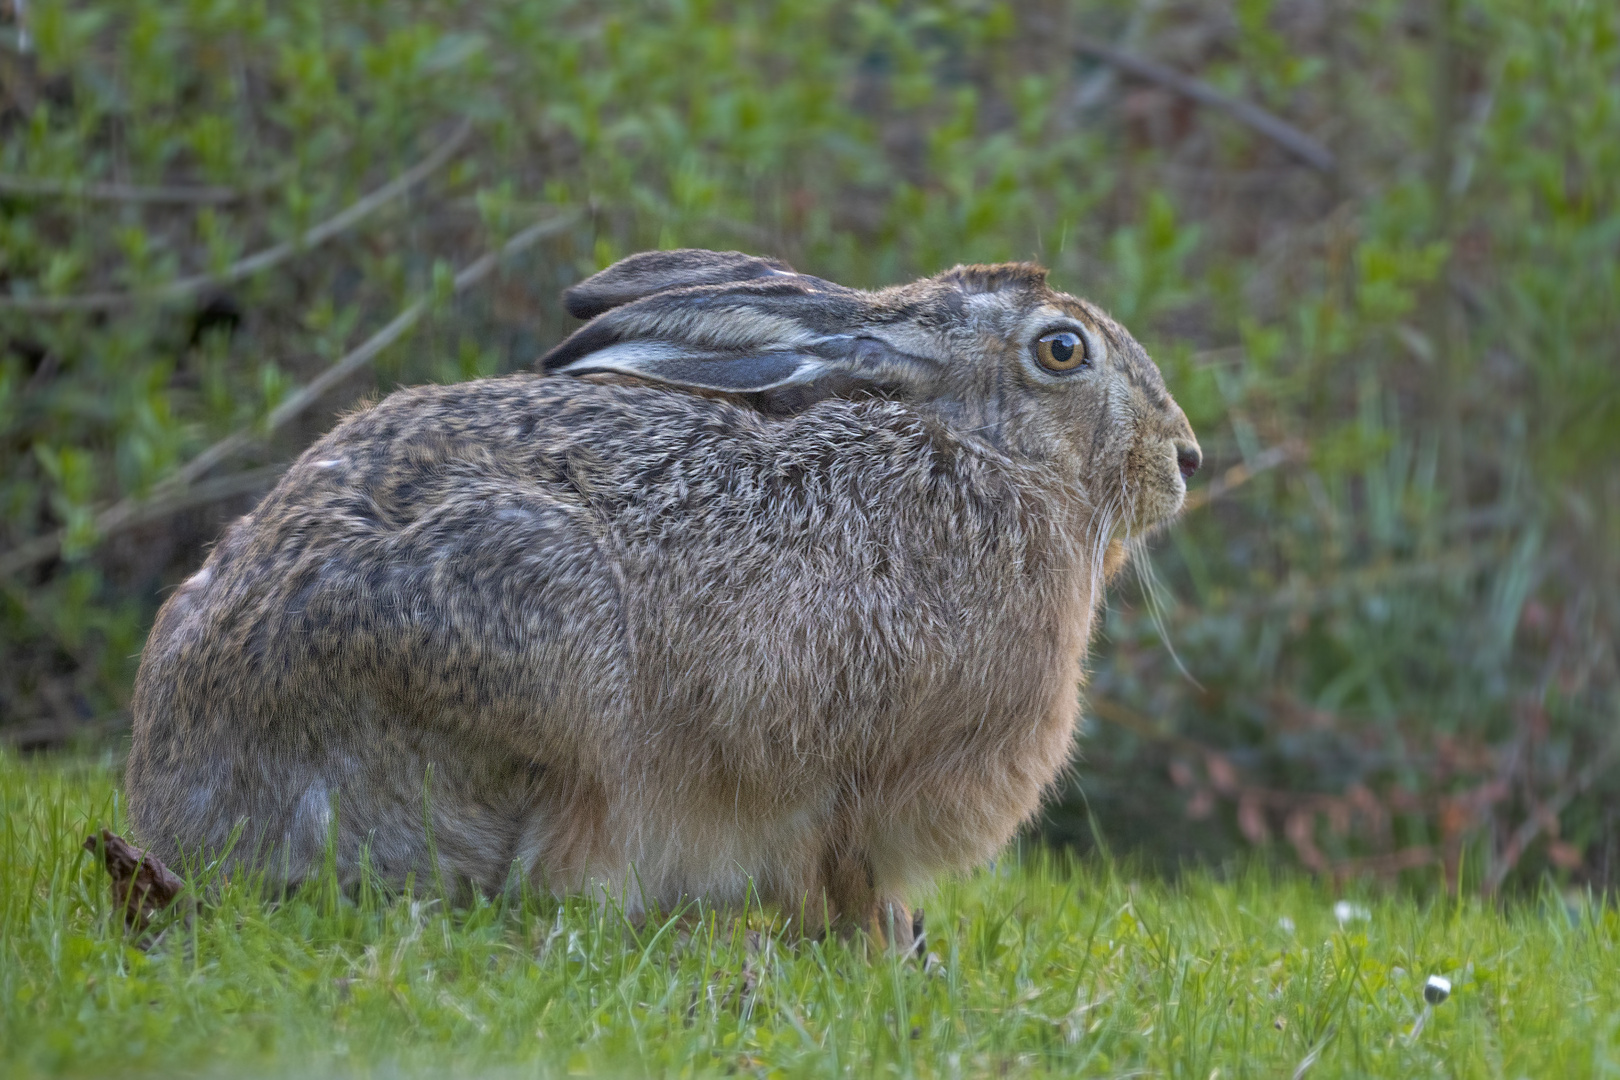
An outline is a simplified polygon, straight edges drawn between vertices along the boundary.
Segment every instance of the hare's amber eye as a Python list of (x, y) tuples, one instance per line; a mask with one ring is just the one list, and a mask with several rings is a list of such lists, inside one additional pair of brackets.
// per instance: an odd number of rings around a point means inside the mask
[(1035, 345), (1037, 359), (1044, 368), (1056, 372), (1072, 371), (1086, 365), (1088, 361), (1085, 340), (1079, 335), (1070, 331), (1060, 331), (1047, 334), (1039, 338)]

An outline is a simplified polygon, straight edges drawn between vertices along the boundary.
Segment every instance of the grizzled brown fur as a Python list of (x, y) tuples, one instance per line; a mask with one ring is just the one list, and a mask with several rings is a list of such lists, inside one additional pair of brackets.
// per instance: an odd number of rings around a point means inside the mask
[[(824, 913), (869, 926), (920, 882), (990, 857), (1031, 814), (1068, 759), (1091, 617), (1126, 542), (1177, 512), (1197, 443), (1154, 366), (1128, 334), (1087, 302), (1052, 291), (1035, 266), (962, 267), (899, 289), (862, 293), (735, 253), (665, 252), (633, 257), (569, 291), (569, 308), (594, 319), (542, 361), (553, 372), (403, 390), (344, 421), (314, 445), (163, 607), (141, 660), (128, 784), (133, 824), (158, 855), (219, 851), (244, 822), (234, 854), (292, 883), (316, 869), (331, 837), (341, 874), (353, 878), (364, 856), (388, 880), (433, 872), (495, 890), (515, 871), (554, 891), (604, 890), (635, 909), (690, 896), (739, 903), (749, 886), (814, 928)], [(1056, 327), (1082, 335), (1092, 363), (1057, 374), (1036, 364), (1033, 342)]]

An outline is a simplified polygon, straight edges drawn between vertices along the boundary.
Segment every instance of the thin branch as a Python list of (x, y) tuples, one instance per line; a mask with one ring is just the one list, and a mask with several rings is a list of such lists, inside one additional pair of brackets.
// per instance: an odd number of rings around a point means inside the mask
[(1430, 845), (1416, 845), (1379, 855), (1343, 858), (1329, 863), (1326, 868), (1327, 874), (1336, 882), (1369, 875), (1383, 877), (1389, 877), (1404, 871), (1416, 869), (1441, 861), (1444, 857), (1443, 853)]
[(1227, 599), (1209, 609), (1231, 613), (1261, 613), (1271, 611), (1309, 612), (1334, 601), (1399, 586), (1414, 585), (1451, 575), (1467, 575), (1500, 563), (1500, 554), (1490, 551), (1460, 546), (1432, 559), (1372, 565), (1324, 581), (1314, 582), (1304, 579), (1292, 580), (1286, 585), (1255, 597), (1241, 600)]
[(1186, 753), (1191, 753), (1202, 757), (1217, 752), (1211, 747), (1173, 732), (1163, 730), (1152, 719), (1116, 701), (1092, 694), (1086, 694), (1084, 700), (1084, 713), (1128, 730), (1150, 741), (1167, 745)]
[[(54, 557), (61, 549), (66, 536), (66, 530), (58, 530), (31, 539), (13, 548), (0, 557), (0, 576), (6, 576)], [(97, 526), (104, 526), (103, 521), (98, 517)]]
[(175, 280), (148, 291), (95, 293), (54, 297), (0, 297), (0, 308), (36, 313), (111, 310), (142, 302), (163, 302), (182, 299), (208, 288), (230, 284), (271, 268), (334, 237), (407, 192), (413, 186), (446, 164), (471, 133), (471, 123), (463, 121), (453, 133), (420, 163), (337, 214), (293, 239), (246, 257), (218, 273), (203, 273)]
[[(251, 433), (238, 433), (217, 441), (159, 484), (147, 499), (126, 498), (95, 515), (94, 532), (101, 537), (245, 492), (281, 470), (282, 465), (246, 472), (191, 487), (193, 481), (207, 470), (253, 442), (266, 437), (309, 408), (335, 386), (370, 362), (384, 349), (404, 336), (430, 308), (432, 302), (422, 298), (406, 308), (383, 328), (284, 401)], [(513, 236), (500, 248), (479, 258), (456, 275), (451, 294), (462, 293), (490, 275), (502, 260), (577, 222), (578, 212), (569, 212), (531, 227)], [(0, 577), (6, 577), (58, 555), (68, 534), (63, 528), (22, 543), (0, 557)]]
[[(144, 185), (0, 174), (0, 194), (126, 203), (188, 205), (218, 205), (249, 200), (286, 184), (298, 171), (298, 162), (290, 162), (247, 184), (233, 187), (195, 184)], [(339, 145), (345, 149), (351, 144), (345, 138)]]
[(67, 745), (71, 739), (100, 736), (128, 730), (129, 716), (121, 706), (92, 720), (62, 720), (37, 722), (24, 727), (7, 727), (0, 731), (0, 736), (13, 750), (34, 751)]
[[(124, 500), (98, 515), (95, 520), (98, 541), (121, 532), (193, 509), (266, 488), (286, 469), (285, 462), (223, 477), (146, 500)], [(66, 538), (66, 530), (58, 530), (33, 539), (0, 556), (0, 576), (9, 576), (19, 570), (51, 558), (60, 551)]]
[(1611, 740), (1606, 749), (1561, 786), (1549, 799), (1538, 804), (1528, 818), (1515, 830), (1502, 854), (1493, 862), (1482, 884), (1482, 891), (1488, 895), (1496, 893), (1530, 846), (1547, 827), (1548, 822), (1554, 822), (1571, 801), (1589, 787), (1601, 773), (1606, 772), (1620, 753), (1620, 740)]
[(229, 187), (193, 185), (150, 186), (59, 180), (0, 174), (0, 194), (74, 198), (97, 201), (160, 204), (226, 204), (244, 199), (250, 194), (249, 190)]
[(1299, 444), (1289, 443), (1270, 448), (1257, 455), (1251, 462), (1237, 464), (1229, 468), (1206, 486), (1188, 493), (1184, 505), (1184, 513), (1196, 510), (1221, 497), (1257, 476), (1303, 455), (1305, 449)]
[[(368, 364), (382, 351), (405, 335), (422, 317), (432, 305), (428, 299), (419, 299), (403, 310), (385, 326), (274, 408), (257, 431), (236, 433), (221, 440), (204, 450), (164, 482), (164, 486), (186, 484), (251, 442), (271, 434), (302, 413), (336, 385)], [(453, 294), (459, 294), (481, 281), (505, 258), (567, 228), (577, 220), (578, 214), (570, 212), (538, 224), (517, 234), (498, 250), (487, 254), (458, 273), (453, 282)]]
[(114, 528), (124, 530), (164, 519), (183, 512), (269, 488), (287, 468), (287, 463), (282, 462), (212, 479), (178, 491), (137, 504)]
[(1090, 39), (1081, 38), (1074, 43), (1077, 51), (1130, 74), (1162, 85), (1186, 97), (1218, 109), (1278, 144), (1313, 168), (1325, 174), (1332, 174), (1336, 169), (1335, 156), (1325, 145), (1273, 114), (1249, 102), (1226, 95), (1207, 83), (1168, 67)]

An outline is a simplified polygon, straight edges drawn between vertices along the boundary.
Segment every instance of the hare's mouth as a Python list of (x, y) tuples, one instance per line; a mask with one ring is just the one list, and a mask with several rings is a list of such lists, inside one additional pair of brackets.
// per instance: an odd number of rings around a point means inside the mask
[(1127, 541), (1147, 536), (1172, 522), (1179, 514), (1185, 502), (1184, 496), (1178, 496), (1147, 499), (1132, 521), (1125, 522), (1116, 528), (1116, 533)]
[(1127, 541), (1150, 533), (1174, 519), (1182, 510), (1186, 502), (1187, 486), (1179, 469), (1172, 467), (1161, 471), (1157, 470), (1143, 479), (1115, 522), (1113, 531), (1116, 536)]

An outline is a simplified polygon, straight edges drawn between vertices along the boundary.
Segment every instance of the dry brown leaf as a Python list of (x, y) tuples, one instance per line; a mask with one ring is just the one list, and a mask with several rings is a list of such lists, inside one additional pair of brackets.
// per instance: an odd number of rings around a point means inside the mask
[(1240, 797), (1237, 814), (1238, 824), (1245, 837), (1251, 844), (1262, 845), (1269, 841), (1270, 833), (1262, 808), (1260, 799), (1251, 793), (1246, 792)]
[(1562, 869), (1571, 870), (1578, 869), (1583, 863), (1583, 854), (1580, 848), (1570, 843), (1563, 841), (1554, 841), (1548, 847), (1548, 858), (1556, 866)]
[(1224, 755), (1214, 751), (1206, 753), (1205, 764), (1206, 772), (1217, 791), (1223, 794), (1231, 794), (1241, 787), (1236, 769)]
[(1288, 814), (1285, 824), (1285, 832), (1302, 864), (1313, 871), (1320, 872), (1327, 868), (1327, 861), (1315, 844), (1314, 834), (1316, 815), (1309, 810), (1301, 809)]
[(135, 847), (122, 837), (103, 828), (98, 836), (89, 836), (82, 846), (87, 850), (101, 855), (110, 877), (114, 902), (122, 911), (126, 925), (131, 931), (140, 932), (145, 930), (153, 915), (171, 905), (184, 889), (184, 883), (155, 856)]

